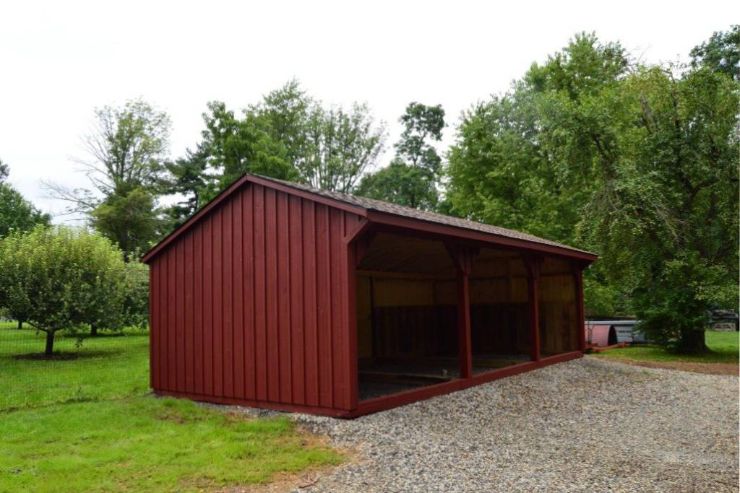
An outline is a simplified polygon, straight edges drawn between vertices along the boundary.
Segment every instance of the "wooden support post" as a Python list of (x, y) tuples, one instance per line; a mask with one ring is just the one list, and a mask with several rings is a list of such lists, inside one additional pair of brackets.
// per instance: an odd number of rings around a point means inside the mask
[(539, 284), (541, 260), (536, 257), (529, 257), (525, 258), (528, 276), (528, 296), (529, 308), (530, 340), (531, 342), (530, 355), (532, 361), (538, 361), (541, 359), (540, 348), (540, 337), (539, 290)]
[(459, 268), (457, 281), (458, 285), (458, 321), (457, 319), (460, 373), (460, 378), (470, 378), (472, 375), (472, 359), (471, 328), (470, 305), (469, 282), (469, 273)]
[(457, 317), (457, 322), (460, 374), (460, 378), (471, 378), (473, 374), (472, 369), (471, 319), (469, 278), (473, 262), (478, 253), (478, 249), (462, 245), (448, 244), (447, 249), (457, 268), (457, 288), (458, 292)]
[(578, 350), (583, 352), (586, 348), (585, 312), (584, 307), (583, 274), (582, 266), (574, 266), (573, 271), (574, 282), (575, 290), (576, 310), (577, 336)]

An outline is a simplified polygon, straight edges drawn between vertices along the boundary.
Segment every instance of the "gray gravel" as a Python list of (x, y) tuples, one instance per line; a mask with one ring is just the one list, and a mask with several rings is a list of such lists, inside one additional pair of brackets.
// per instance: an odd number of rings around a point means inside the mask
[(349, 421), (295, 414), (294, 418), (312, 431), (328, 434), (335, 445), (356, 450), (358, 459), (325, 475), (305, 492), (387, 492), (602, 491), (738, 491), (738, 377), (635, 367), (586, 357), (444, 396)]

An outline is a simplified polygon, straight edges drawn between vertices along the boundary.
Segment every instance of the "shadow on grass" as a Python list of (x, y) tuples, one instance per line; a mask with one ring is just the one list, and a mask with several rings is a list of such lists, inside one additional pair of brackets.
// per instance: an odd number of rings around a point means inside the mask
[(105, 351), (99, 350), (83, 350), (78, 352), (64, 351), (55, 352), (51, 355), (47, 355), (42, 353), (37, 352), (14, 355), (11, 357), (16, 360), (41, 360), (60, 361), (86, 359), (108, 356), (112, 356), (124, 352), (120, 349), (110, 349)]

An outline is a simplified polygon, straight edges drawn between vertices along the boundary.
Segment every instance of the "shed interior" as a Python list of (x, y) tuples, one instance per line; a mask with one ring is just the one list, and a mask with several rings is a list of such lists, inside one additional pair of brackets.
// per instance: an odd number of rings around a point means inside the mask
[(539, 310), (540, 352), (541, 356), (550, 356), (578, 350), (579, 332), (578, 328), (576, 304), (576, 287), (570, 264), (566, 261), (550, 257), (545, 257), (542, 262), (539, 283)]
[[(459, 378), (458, 331), (457, 327), (458, 293), (457, 269), (443, 241), (387, 232), (379, 232), (373, 235), (358, 266), (356, 305), (357, 309), (359, 393), (363, 400)], [(511, 250), (481, 248), (475, 258), (469, 278), (472, 364), (474, 374), (485, 372), (531, 361), (532, 349), (527, 268), (521, 253)], [(540, 342), (542, 356), (575, 350), (577, 346), (575, 299), (575, 288), (569, 263), (556, 259), (543, 260), (540, 282)]]

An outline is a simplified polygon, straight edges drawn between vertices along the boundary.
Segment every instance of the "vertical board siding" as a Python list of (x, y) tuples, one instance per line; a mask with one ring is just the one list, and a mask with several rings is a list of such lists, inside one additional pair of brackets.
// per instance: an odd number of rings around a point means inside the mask
[(233, 374), (234, 378), (233, 397), (240, 398), (245, 398), (245, 374), (244, 367), (245, 349), (244, 336), (246, 331), (243, 313), (243, 294), (244, 278), (243, 273), (242, 216), (242, 202), (241, 197), (236, 197), (234, 203), (232, 217), (232, 241), (233, 261), (231, 273), (233, 295), (232, 299), (233, 315), (232, 323), (233, 345)]
[(213, 346), (212, 363), (213, 361), (213, 392), (215, 396), (223, 397), (223, 378), (224, 374), (223, 369), (224, 359), (223, 336), (224, 327), (223, 320), (224, 307), (223, 284), (223, 230), (222, 225), (223, 207), (214, 213), (214, 222), (212, 230), (213, 269), (213, 283), (212, 292), (213, 314), (212, 330)]
[(253, 213), (254, 229), (253, 233), (254, 255), (252, 260), (255, 271), (255, 284), (254, 291), (255, 307), (254, 311), (256, 340), (255, 348), (256, 354), (256, 401), (267, 401), (267, 338), (266, 334), (267, 324), (267, 304), (266, 281), (267, 273), (266, 262), (265, 193), (264, 187), (249, 187), (252, 191), (254, 208)]
[(204, 308), (203, 312), (204, 322), (203, 328), (204, 348), (203, 369), (204, 395), (213, 395), (214, 384), (213, 373), (213, 344), (214, 340), (213, 317), (214, 308), (213, 287), (213, 247), (212, 234), (213, 226), (212, 221), (206, 221), (201, 229), (193, 233), (203, 235), (203, 272), (204, 278), (203, 285), (204, 293), (201, 302)]
[(300, 198), (289, 197), (289, 225), (288, 229), (289, 243), (289, 270), (291, 274), (290, 291), (291, 306), (296, 306), (296, 310), (291, 310), (291, 361), (292, 403), (305, 405), (305, 359), (304, 355), (305, 341), (304, 337), (305, 329), (304, 313), (303, 306), (305, 302), (303, 288), (304, 284), (302, 238), (303, 231), (302, 212), (302, 202)]
[(279, 332), (280, 314), (278, 306), (278, 260), (277, 248), (278, 244), (277, 223), (277, 192), (271, 189), (265, 189), (265, 233), (266, 241), (265, 245), (266, 253), (265, 257), (267, 265), (266, 286), (266, 297), (267, 301), (266, 320), (267, 358), (267, 382), (268, 400), (272, 402), (279, 402), (280, 397), (279, 388), (279, 371), (280, 367), (279, 352)]
[(149, 316), (149, 324), (150, 330), (149, 334), (150, 342), (149, 350), (150, 362), (150, 388), (159, 388), (159, 369), (160, 361), (156, 353), (160, 345), (158, 338), (161, 328), (161, 324), (159, 321), (160, 307), (159, 309), (158, 295), (161, 291), (158, 279), (158, 264), (156, 261), (149, 267), (149, 305), (150, 309)]
[(291, 319), (290, 280), (289, 233), (288, 195), (280, 192), (277, 196), (276, 208), (277, 222), (277, 250), (278, 266), (277, 287), (279, 316), (278, 321), (278, 332), (279, 390), (280, 402), (290, 403), (292, 398), (291, 379)]
[(312, 202), (306, 202), (303, 207), (304, 231), (303, 241), (304, 263), (304, 323), (305, 343), (304, 347), (305, 363), (305, 381), (306, 403), (310, 406), (319, 406), (319, 370), (318, 363), (319, 359), (318, 340), (319, 325), (318, 304), (318, 283), (317, 279), (318, 259), (316, 236), (316, 204)]
[(167, 388), (172, 391), (177, 391), (177, 338), (177, 321), (176, 298), (177, 294), (176, 283), (176, 248), (173, 248), (167, 258), (167, 303), (168, 323), (166, 328), (167, 334), (167, 344), (166, 348), (167, 352)]
[(194, 341), (194, 359), (192, 363), (194, 370), (194, 393), (199, 394), (204, 394), (204, 349), (205, 337), (203, 312), (204, 304), (204, 292), (203, 287), (204, 281), (203, 258), (203, 234), (194, 234), (194, 262), (193, 279)]
[(352, 374), (353, 362), (350, 310), (353, 302), (346, 296), (352, 282), (348, 274), (352, 262), (345, 239), (357, 226), (360, 217), (313, 201), (257, 184), (248, 184), (226, 200), (151, 262), (152, 384), (155, 390), (199, 396), (205, 400), (210, 397), (345, 410), (356, 408), (356, 374)]
[(254, 193), (245, 193), (241, 195), (242, 207), (242, 244), (244, 253), (242, 266), (243, 284), (244, 336), (245, 353), (244, 351), (245, 392), (244, 397), (251, 400), (256, 400), (256, 349), (255, 326), (255, 300), (256, 296), (254, 266), (254, 239), (253, 235), (254, 221), (253, 215)]
[(184, 307), (185, 321), (184, 325), (185, 333), (185, 367), (186, 371), (185, 380), (185, 389), (187, 393), (195, 393), (194, 378), (194, 305), (193, 301), (194, 297), (194, 285), (193, 281), (194, 273), (193, 242), (194, 243), (193, 235), (189, 234), (183, 239), (184, 247)]
[(221, 255), (222, 261), (222, 285), (221, 302), (223, 314), (222, 327), (222, 346), (223, 396), (234, 397), (234, 374), (233, 369), (234, 365), (233, 358), (234, 351), (233, 320), (233, 266), (234, 254), (232, 250), (233, 242), (232, 222), (234, 201), (228, 201), (222, 209), (222, 251)]

